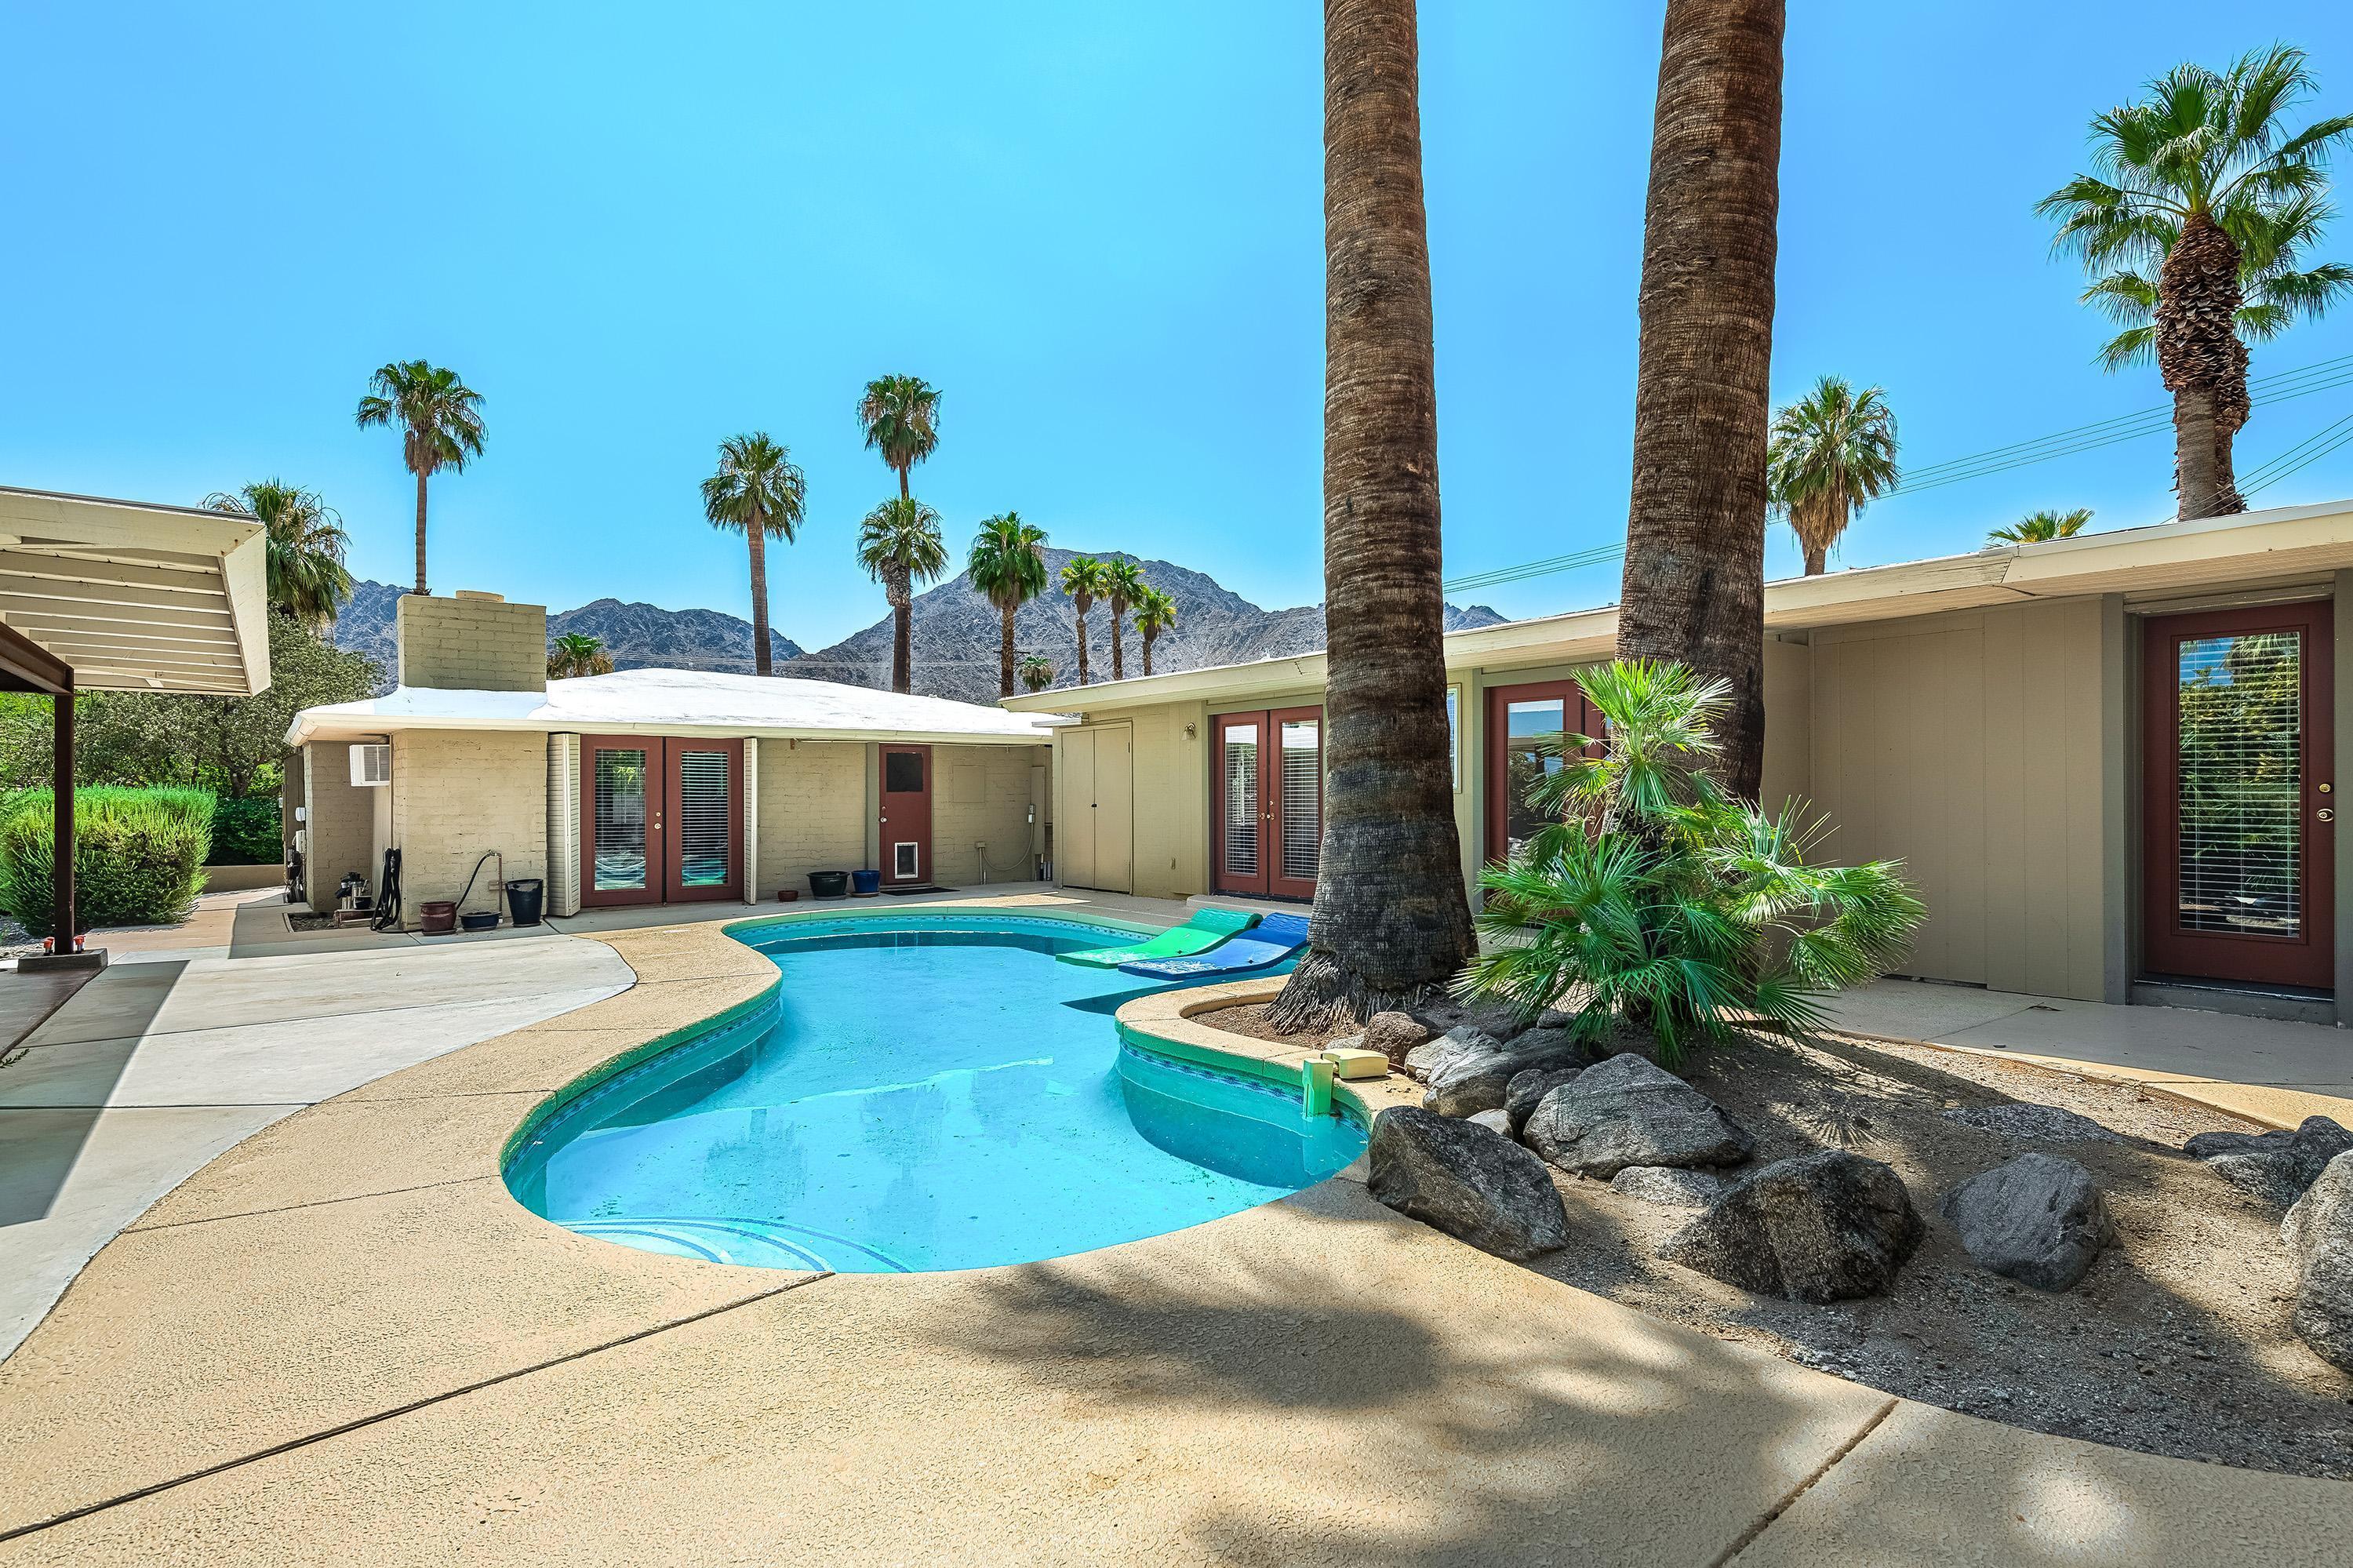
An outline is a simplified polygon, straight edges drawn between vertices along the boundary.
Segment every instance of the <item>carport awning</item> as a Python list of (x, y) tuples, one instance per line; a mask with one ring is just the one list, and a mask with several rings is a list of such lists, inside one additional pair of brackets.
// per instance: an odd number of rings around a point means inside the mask
[[(78, 689), (166, 691), (241, 695), (265, 690), (269, 682), (264, 529), (255, 519), (234, 514), (0, 487), (0, 623), (69, 670)], [(10, 639), (0, 639), (2, 684), (16, 690), (52, 690), (37, 659)]]

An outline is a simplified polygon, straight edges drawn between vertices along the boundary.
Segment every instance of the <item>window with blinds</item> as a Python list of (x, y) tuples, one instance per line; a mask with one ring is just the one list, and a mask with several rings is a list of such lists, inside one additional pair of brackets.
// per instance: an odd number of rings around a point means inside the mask
[(1506, 776), (1504, 836), (1505, 858), (1516, 858), (1537, 832), (1557, 819), (1542, 814), (1528, 803), (1528, 793), (1546, 778), (1558, 772), (1564, 765), (1562, 747), (1567, 722), (1567, 699), (1553, 697), (1507, 703), (1503, 761)]
[(731, 758), (727, 751), (682, 749), (675, 752), (679, 793), (676, 832), (679, 883), (683, 887), (722, 886), (729, 881), (732, 800)]
[(1222, 863), (1226, 874), (1237, 877), (1255, 876), (1260, 871), (1261, 841), (1260, 737), (1257, 725), (1229, 725), (1223, 730), (1224, 821), (1222, 826)]
[(1312, 718), (1285, 720), (1280, 726), (1279, 750), (1280, 774), (1280, 874), (1286, 879), (1312, 882), (1317, 874), (1321, 826), (1321, 780), (1320, 721)]
[(2184, 931), (2282, 937), (2301, 936), (2305, 899), (2302, 874), (2303, 639), (2295, 630), (2278, 630), (2182, 640), (2178, 646), (2178, 876), (2179, 925)]
[(593, 801), (595, 864), (594, 885), (596, 891), (640, 890), (648, 886), (647, 855), (649, 753), (643, 749), (597, 749), (595, 754)]

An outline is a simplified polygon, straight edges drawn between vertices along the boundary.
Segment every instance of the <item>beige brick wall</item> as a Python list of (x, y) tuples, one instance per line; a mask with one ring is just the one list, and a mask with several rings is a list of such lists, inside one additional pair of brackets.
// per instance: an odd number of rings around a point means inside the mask
[(334, 907), (338, 884), (346, 873), (357, 871), (367, 877), (373, 889), (381, 865), (370, 859), (374, 848), (373, 816), (379, 788), (354, 788), (349, 783), (349, 742), (316, 742), (305, 747), (304, 778), (305, 885), (311, 909), (322, 913)]
[(396, 602), (399, 684), (407, 686), (487, 691), (544, 691), (546, 683), (546, 612), (543, 606), (508, 603), (491, 597), (438, 598), (404, 595)]
[(797, 888), (807, 895), (807, 873), (815, 870), (852, 870), (866, 864), (867, 747), (863, 742), (757, 740), (758, 891), (762, 899), (772, 899), (779, 888)]
[[(934, 878), (950, 885), (971, 885), (986, 882), (1027, 881), (1032, 876), (1030, 808), (1032, 766), (1049, 760), (1050, 747), (1028, 746), (984, 747), (936, 746), (933, 752), (935, 769), (933, 831)], [(986, 866), (977, 844), (986, 844)]]
[[(507, 878), (546, 876), (548, 748), (543, 734), (448, 731), (403, 731), (394, 736), (393, 840), (403, 851), (404, 923), (413, 928), (423, 902), (455, 899), (480, 854), (493, 849), (502, 852)], [(484, 869), (464, 909), (491, 909), (495, 863)]]

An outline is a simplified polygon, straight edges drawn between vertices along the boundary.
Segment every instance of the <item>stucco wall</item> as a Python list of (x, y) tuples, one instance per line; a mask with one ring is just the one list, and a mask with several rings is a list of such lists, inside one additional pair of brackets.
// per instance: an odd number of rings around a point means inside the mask
[[(1045, 756), (1043, 747), (1026, 746), (986, 747), (934, 747), (934, 779), (932, 839), (934, 879), (951, 885), (1028, 880), (1032, 876), (1030, 807), (1031, 766)], [(976, 845), (986, 843), (986, 865)]]
[(815, 870), (851, 870), (868, 865), (868, 745), (858, 741), (759, 740), (757, 771), (758, 888), (761, 898), (772, 900), (778, 890), (790, 886), (807, 895), (807, 874)]
[[(480, 856), (491, 849), (501, 852), (507, 878), (546, 875), (547, 810), (547, 740), (543, 733), (400, 731), (394, 736), (393, 838), (403, 853), (403, 923), (413, 928), (423, 902), (456, 899)], [(492, 908), (497, 862), (483, 871), (462, 911)]]
[(1905, 970), (1925, 977), (2085, 1000), (2125, 1000), (2124, 623), (2120, 605), (2096, 599), (2027, 604), (1816, 631), (1811, 652), (1810, 796), (1834, 824), (1822, 853), (1843, 862), (1900, 857), (1930, 909)]
[(306, 746), (302, 774), (305, 790), (305, 889), (311, 910), (322, 913), (334, 907), (338, 884), (345, 874), (356, 871), (367, 877), (373, 889), (381, 863), (372, 860), (375, 800), (385, 791), (376, 788), (355, 788), (349, 783), (348, 742), (320, 742)]

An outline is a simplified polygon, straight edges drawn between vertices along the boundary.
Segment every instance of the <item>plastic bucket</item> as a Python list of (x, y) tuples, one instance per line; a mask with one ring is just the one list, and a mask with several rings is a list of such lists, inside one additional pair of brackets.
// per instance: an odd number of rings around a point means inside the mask
[(544, 891), (543, 878), (512, 879), (505, 884), (509, 911), (514, 925), (520, 927), (539, 925), (543, 921)]
[(879, 895), (881, 875), (878, 870), (857, 870), (849, 874), (854, 895), (870, 896)]
[(812, 897), (818, 899), (839, 898), (845, 896), (848, 891), (849, 874), (839, 871), (824, 871), (807, 874)]
[(448, 934), (456, 928), (457, 905), (450, 901), (429, 901), (419, 905), (420, 929), (425, 934)]

